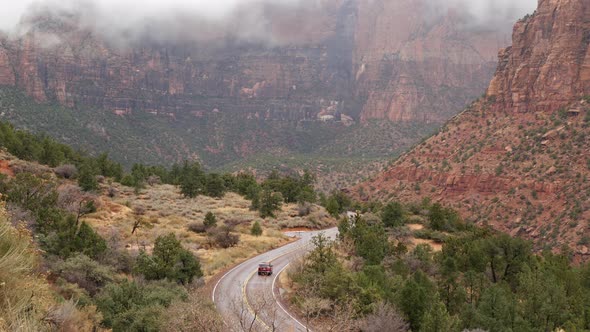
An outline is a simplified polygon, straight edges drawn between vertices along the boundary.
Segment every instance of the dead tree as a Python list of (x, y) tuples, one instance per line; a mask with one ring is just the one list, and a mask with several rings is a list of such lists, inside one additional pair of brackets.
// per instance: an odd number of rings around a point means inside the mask
[[(237, 332), (251, 332), (256, 331), (256, 325), (257, 321), (261, 324), (265, 325), (271, 332), (280, 331), (279, 326), (281, 322), (278, 306), (272, 295), (266, 292), (262, 292), (251, 299), (242, 298), (241, 296), (235, 297), (231, 302), (231, 312), (235, 327)], [(262, 319), (264, 316), (264, 322)]]

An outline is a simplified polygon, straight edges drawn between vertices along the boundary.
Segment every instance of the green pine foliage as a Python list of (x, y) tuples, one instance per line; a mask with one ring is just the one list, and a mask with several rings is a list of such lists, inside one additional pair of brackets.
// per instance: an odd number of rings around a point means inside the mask
[(162, 329), (163, 313), (168, 306), (176, 299), (183, 299), (187, 297), (187, 293), (185, 289), (173, 283), (165, 281), (142, 283), (126, 280), (119, 283), (109, 283), (96, 297), (96, 302), (97, 306), (103, 315), (103, 325), (107, 328), (112, 328), (113, 331), (158, 331)]
[(201, 167), (199, 163), (191, 163), (185, 162), (180, 171), (180, 173), (178, 176), (181, 192), (185, 197), (190, 198), (194, 198), (201, 194), (204, 190), (205, 174)]
[(207, 228), (211, 228), (216, 226), (217, 224), (217, 219), (215, 215), (211, 212), (210, 211), (206, 213), (203, 224)]
[(398, 202), (391, 202), (384, 207), (381, 214), (381, 218), (383, 222), (386, 227), (396, 227), (403, 226), (405, 222), (405, 212), (403, 206)]
[(255, 236), (259, 236), (262, 235), (263, 231), (263, 230), (259, 222), (260, 221), (255, 221), (251, 228), (251, 234)]
[(275, 217), (275, 212), (279, 210), (283, 201), (281, 193), (277, 192), (273, 192), (268, 189), (262, 189), (257, 198), (253, 203), (253, 205), (256, 204), (255, 208), (259, 210), (261, 218)]
[(92, 166), (88, 164), (84, 164), (80, 169), (78, 177), (78, 184), (82, 190), (87, 191), (94, 191), (100, 187), (96, 178), (97, 172)]
[[(452, 209), (425, 200), (420, 204), (406, 207), (392, 204), (381, 207), (370, 204), (358, 204), (359, 210), (371, 211), (370, 218), (359, 217), (354, 219), (342, 218), (339, 224), (340, 238), (335, 243), (321, 236), (314, 240), (315, 248), (305, 259), (301, 267), (290, 275), (297, 285), (295, 302), (305, 312), (311, 298), (317, 303), (325, 303), (323, 313), (312, 312), (311, 317), (338, 319), (336, 308), (352, 304), (355, 317), (374, 316), (375, 304), (383, 300), (390, 306), (398, 309), (413, 331), (462, 331), (466, 330), (503, 331), (584, 331), (590, 328), (590, 265), (572, 266), (568, 254), (535, 253), (531, 243), (487, 228), (478, 228), (465, 224)], [(434, 227), (446, 235), (441, 252), (434, 252), (429, 245), (423, 244), (409, 250), (402, 226), (407, 219), (422, 220), (430, 233)]]
[(148, 280), (157, 280), (166, 279), (186, 285), (192, 282), (195, 278), (199, 278), (203, 276), (199, 262), (190, 251), (182, 247), (180, 242), (173, 233), (164, 236), (160, 236), (156, 239), (152, 255), (151, 256), (144, 252), (141, 252), (137, 259), (136, 271), (141, 274)]
[(326, 209), (332, 216), (336, 218), (342, 213), (352, 208), (352, 202), (349, 197), (345, 194), (339, 191), (333, 191), (331, 195), (323, 200), (323, 204)]

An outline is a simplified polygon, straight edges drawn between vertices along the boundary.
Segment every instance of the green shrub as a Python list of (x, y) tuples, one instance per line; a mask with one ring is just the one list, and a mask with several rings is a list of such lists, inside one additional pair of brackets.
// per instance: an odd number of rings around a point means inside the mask
[(200, 164), (196, 162), (192, 163), (185, 162), (183, 166), (179, 172), (179, 182), (182, 195), (188, 198), (194, 198), (203, 192), (204, 188), (204, 179), (205, 175), (202, 169)]
[(219, 174), (211, 173), (213, 174), (208, 174), (205, 178), (204, 193), (208, 196), (212, 197), (219, 198), (223, 197), (226, 191), (225, 182), (223, 178)]
[(78, 225), (74, 216), (62, 217), (54, 229), (45, 236), (40, 237), (42, 243), (48, 253), (56, 255), (63, 258), (67, 258), (76, 253), (81, 253), (94, 259), (99, 258), (107, 249), (106, 241), (85, 222)]
[(176, 299), (186, 298), (187, 294), (185, 289), (173, 283), (162, 281), (142, 284), (126, 280), (118, 284), (110, 283), (95, 298), (97, 306), (103, 315), (103, 325), (108, 328), (113, 328), (113, 331), (157, 331), (161, 329), (162, 315), (164, 308), (168, 306)]
[(93, 296), (103, 287), (115, 279), (115, 272), (111, 267), (103, 265), (83, 254), (78, 254), (56, 264), (51, 270), (57, 271), (59, 275), (68, 282), (76, 284)]
[(264, 189), (259, 193), (258, 200), (256, 200), (257, 208), (259, 210), (261, 218), (274, 217), (275, 215), (274, 213), (280, 209), (283, 199), (281, 193), (277, 192), (273, 192), (267, 189)]
[(217, 220), (215, 215), (211, 212), (207, 212), (204, 219), (203, 225), (207, 228), (215, 227), (217, 224)]
[(136, 271), (144, 276), (148, 280), (157, 280), (166, 279), (183, 284), (191, 283), (195, 277), (199, 278), (203, 276), (200, 264), (196, 257), (189, 251), (182, 246), (173, 233), (164, 236), (160, 236), (156, 239), (152, 255), (151, 256), (144, 252), (141, 252), (137, 259)]
[(87, 164), (83, 164), (80, 170), (78, 177), (78, 184), (82, 190), (87, 191), (96, 191), (99, 187), (97, 179), (96, 180), (97, 172), (93, 168), (93, 167)]
[(398, 227), (404, 225), (405, 213), (403, 206), (398, 202), (393, 202), (386, 205), (383, 209), (381, 214), (381, 218), (383, 223), (386, 227)]
[(38, 277), (36, 271), (38, 258), (29, 234), (23, 230), (18, 230), (11, 226), (5, 211), (4, 205), (0, 203), (0, 330), (11, 331), (42, 331), (48, 328), (42, 320), (47, 313), (47, 302), (51, 302), (51, 294), (44, 278)]
[(255, 221), (251, 228), (251, 234), (255, 236), (259, 236), (262, 235), (263, 231), (261, 226), (259, 222), (260, 221)]

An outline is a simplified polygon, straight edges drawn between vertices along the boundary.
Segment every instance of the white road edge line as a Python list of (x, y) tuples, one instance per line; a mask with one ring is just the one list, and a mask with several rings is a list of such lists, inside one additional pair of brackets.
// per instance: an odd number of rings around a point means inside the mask
[(217, 282), (214, 287), (212, 293), (212, 300), (215, 306), (215, 296), (216, 290), (221, 281), (225, 278), (232, 272), (243, 265), (244, 264), (250, 260), (248, 258), (247, 260), (241, 263), (233, 268), (229, 271), (224, 274)]
[[(267, 252), (261, 254), (246, 260), (233, 268), (224, 274), (216, 283), (213, 289), (212, 294), (212, 300), (215, 307), (215, 297), (216, 291), (218, 287), (222, 280), (226, 278), (229, 274), (243, 265), (256, 258), (264, 255), (269, 253)], [(307, 330), (311, 332), (311, 330), (294, 317), (278, 302), (274, 293), (274, 289), (276, 278), (284, 271), (286, 267), (292, 263), (288, 263), (287, 265), (276, 274), (271, 285), (272, 289), (271, 290), (273, 294), (275, 301), (284, 312), (291, 318)], [(271, 262), (286, 255), (290, 254), (296, 251), (308, 246), (309, 242), (304, 244), (300, 245), (295, 248), (275, 257), (270, 260)], [(246, 280), (243, 286), (243, 290), (250, 280), (255, 272)], [(247, 300), (247, 294), (245, 300), (250, 312), (252, 311)], [(267, 329), (269, 329), (268, 325), (261, 320), (259, 322), (263, 324)], [(301, 241), (303, 239), (301, 238), (296, 241), (290, 244), (295, 244)], [(325, 234), (325, 230), (320, 232)]]
[(282, 268), (275, 276), (272, 283), (272, 291), (273, 297), (280, 308), (293, 320), (306, 329), (306, 331), (312, 332), (312, 330), (307, 326), (302, 323), (285, 309), (277, 298), (275, 293), (274, 291), (277, 278), (281, 275), (280, 274), (291, 264), (290, 262)]
[[(266, 253), (261, 253), (261, 254), (254, 257), (250, 258), (236, 266), (229, 271), (224, 274), (216, 283), (213, 289), (212, 294), (212, 300), (215, 305), (215, 296), (216, 290), (223, 279), (224, 279), (231, 273), (243, 265), (256, 258), (257, 257), (267, 254), (269, 252), (264, 252)], [(279, 258), (294, 251), (299, 249), (304, 246), (300, 246), (296, 248), (274, 258), (273, 260), (277, 258)], [(302, 240), (300, 239), (296, 241), (289, 244), (287, 245), (299, 243), (298, 242)], [(279, 248), (281, 247), (277, 248), (275, 249), (281, 249)]]

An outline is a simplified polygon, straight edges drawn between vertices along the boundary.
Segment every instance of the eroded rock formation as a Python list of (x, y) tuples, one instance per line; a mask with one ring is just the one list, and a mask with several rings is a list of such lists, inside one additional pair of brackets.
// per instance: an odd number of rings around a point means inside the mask
[(590, 93), (589, 79), (590, 55), (590, 3), (584, 0), (542, 0), (535, 14), (520, 21), (514, 27), (513, 46), (500, 52), (498, 69), (485, 97), (479, 100), (447, 124), (442, 131), (397, 160), (387, 171), (352, 190), (362, 199), (387, 199), (418, 200), (425, 196), (452, 205), (461, 211), (466, 219), (484, 224), (489, 224), (501, 230), (533, 239), (539, 249), (558, 250), (564, 243), (573, 248), (579, 259), (589, 260), (588, 240), (590, 215)]
[(476, 96), (482, 93), (493, 72), (495, 55), (505, 39), (497, 32), (474, 32), (461, 27), (461, 18), (449, 13), (431, 20), (421, 13), (426, 10), (423, 1), (371, 1), (331, 0), (323, 2), (321, 11), (286, 12), (278, 10), (270, 11), (270, 28), (285, 42), (271, 46), (236, 41), (191, 43), (185, 42), (154, 43), (146, 42), (128, 47), (115, 47), (92, 32), (78, 27), (75, 18), (35, 17), (35, 30), (16, 40), (4, 38), (0, 46), (0, 84), (19, 86), (39, 102), (56, 101), (69, 107), (95, 107), (119, 113), (142, 111), (168, 115), (178, 112), (234, 112), (242, 116), (278, 120), (318, 120), (317, 115), (335, 102), (342, 103), (337, 110), (358, 120), (387, 119), (394, 121), (417, 121), (442, 122)]

